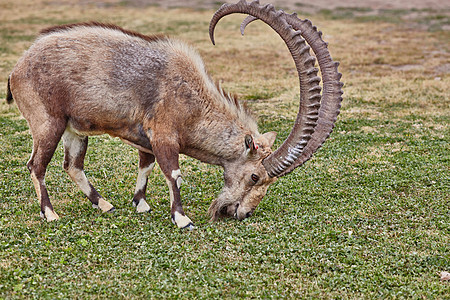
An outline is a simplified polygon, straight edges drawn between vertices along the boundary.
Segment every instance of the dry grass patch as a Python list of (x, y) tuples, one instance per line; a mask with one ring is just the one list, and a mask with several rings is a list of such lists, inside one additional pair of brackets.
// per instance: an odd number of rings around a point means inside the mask
[[(31, 44), (32, 39), (24, 41), (19, 36), (34, 36), (45, 26), (69, 22), (93, 20), (116, 23), (127, 28), (149, 34), (157, 32), (167, 32), (192, 44), (200, 53), (214, 79), (221, 82), (224, 87), (249, 103), (262, 116), (273, 115), (274, 109), (282, 116), (292, 118), (297, 113), (298, 83), (292, 60), (284, 44), (274, 32), (262, 23), (251, 24), (246, 30), (246, 35), (242, 38), (239, 33), (240, 16), (232, 16), (221, 21), (216, 31), (217, 46), (211, 46), (207, 32), (210, 12), (185, 9), (168, 10), (152, 7), (136, 8), (113, 5), (100, 6), (86, 4), (73, 6), (66, 2), (22, 1), (14, 6), (4, 5), (8, 12), (1, 15), (3, 21), (0, 27), (0, 40), (6, 47), (2, 54), (3, 62), (0, 66), (0, 78), (5, 82), (8, 74), (18, 57)], [(382, 118), (391, 118), (393, 114), (400, 117), (412, 114), (431, 116), (445, 113), (447, 108), (441, 99), (448, 98), (450, 82), (447, 65), (449, 57), (448, 43), (444, 43), (449, 32), (433, 33), (407, 30), (394, 24), (374, 23), (358, 23), (354, 21), (330, 20), (317, 15), (312, 22), (324, 32), (324, 39), (330, 43), (330, 49), (334, 59), (341, 62), (340, 71), (344, 74), (345, 89), (342, 118), (350, 117), (356, 114), (365, 113), (379, 119), (380, 109), (386, 106), (395, 106), (394, 111), (382, 111)], [(0, 90), (4, 94), (4, 85)]]

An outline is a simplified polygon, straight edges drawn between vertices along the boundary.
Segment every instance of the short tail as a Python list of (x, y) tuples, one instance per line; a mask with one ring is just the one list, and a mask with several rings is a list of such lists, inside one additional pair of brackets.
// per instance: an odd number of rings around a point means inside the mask
[(11, 92), (10, 85), (10, 75), (8, 78), (7, 87), (7, 91), (6, 100), (8, 104), (10, 104), (14, 101), (13, 96)]

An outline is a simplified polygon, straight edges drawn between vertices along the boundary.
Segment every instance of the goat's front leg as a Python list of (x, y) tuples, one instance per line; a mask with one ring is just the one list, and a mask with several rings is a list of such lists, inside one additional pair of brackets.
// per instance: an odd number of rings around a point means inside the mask
[(103, 212), (112, 212), (115, 210), (114, 206), (104, 199), (103, 198), (88, 180), (84, 171), (84, 161), (88, 144), (88, 136), (80, 136), (69, 129), (66, 129), (63, 135), (64, 155), (64, 162), (63, 166), (65, 170), (81, 190), (90, 200), (94, 208), (98, 208)]
[(154, 167), (155, 163), (155, 156), (149, 153), (144, 153), (146, 152), (139, 151), (139, 168), (134, 197), (132, 203), (135, 208), (137, 212), (146, 212), (150, 211), (150, 207), (147, 203), (145, 194), (146, 194), (147, 183), (149, 174), (151, 173)]
[(161, 169), (165, 176), (167, 184), (169, 189), (170, 197), (171, 214), (172, 222), (179, 228), (187, 228), (191, 230), (195, 228), (191, 220), (186, 216), (182, 207), (180, 191), (182, 180), (181, 173), (179, 167), (178, 157), (179, 155), (178, 146), (170, 146), (166, 145), (153, 148), (156, 158)]

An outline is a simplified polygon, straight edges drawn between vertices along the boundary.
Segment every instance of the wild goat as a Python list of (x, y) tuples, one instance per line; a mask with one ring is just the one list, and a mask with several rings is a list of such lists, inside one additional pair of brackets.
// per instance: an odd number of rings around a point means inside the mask
[[(180, 228), (193, 228), (193, 224), (183, 211), (180, 195), (181, 177), (178, 159), (180, 153), (224, 168), (224, 189), (208, 210), (212, 220), (229, 216), (241, 220), (251, 215), (265, 194), (269, 185), (307, 161), (329, 136), (339, 113), (342, 91), (341, 75), (337, 70), (338, 63), (333, 62), (321, 35), (309, 20), (301, 20), (295, 15), (277, 11), (270, 4), (263, 6), (256, 1), (251, 3), (242, 0), (235, 4), (225, 4), (212, 16), (209, 31), (212, 42), (215, 25), (222, 17), (234, 13), (243, 13), (249, 15), (241, 25), (241, 32), (251, 22), (258, 19), (272, 27), (286, 43), (296, 65), (300, 83), (300, 105), (298, 115), (290, 135), (275, 153), (271, 149), (277, 133), (271, 132), (260, 134), (254, 121), (244, 107), (215, 84), (207, 74), (201, 58), (192, 48), (177, 40), (161, 35), (148, 36), (125, 30), (117, 26), (94, 23), (71, 24), (44, 29), (34, 43), (18, 62), (8, 80), (7, 102), (15, 101), (29, 125), (33, 139), (33, 151), (27, 165), (40, 202), (41, 216), (49, 221), (59, 219), (50, 202), (44, 180), (45, 171), (62, 136), (64, 146), (64, 168), (93, 204), (104, 212), (112, 211), (115, 207), (101, 197), (85, 176), (83, 167), (89, 136), (107, 133), (137, 148), (139, 152), (139, 169), (135, 191), (132, 202), (139, 213), (151, 210), (145, 198), (148, 176), (157, 160), (169, 187), (172, 221)], [(321, 95), (320, 79), (310, 47), (317, 58), (323, 80), (323, 94)]]

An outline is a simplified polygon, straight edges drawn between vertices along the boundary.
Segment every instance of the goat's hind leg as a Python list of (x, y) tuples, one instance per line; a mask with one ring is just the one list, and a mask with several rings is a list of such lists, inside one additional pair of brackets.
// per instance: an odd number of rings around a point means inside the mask
[(154, 167), (155, 163), (155, 156), (149, 153), (144, 153), (146, 152), (139, 151), (139, 169), (138, 174), (135, 191), (132, 203), (135, 208), (137, 212), (146, 212), (150, 211), (150, 207), (147, 203), (145, 194), (146, 194), (147, 183), (149, 174), (151, 173)]
[(45, 177), (46, 169), (55, 151), (63, 133), (66, 125), (64, 120), (48, 119), (42, 123), (38, 122), (33, 122), (34, 120), (29, 120), (30, 128), (33, 139), (33, 151), (27, 165), (40, 203), (41, 217), (50, 222), (51, 221), (59, 219), (59, 216), (55, 213), (49, 198), (48, 192), (45, 183)]
[(88, 136), (80, 136), (67, 128), (63, 135), (64, 153), (64, 162), (63, 166), (65, 170), (80, 189), (89, 199), (91, 201), (94, 208), (98, 208), (102, 210), (102, 212), (113, 212), (115, 208), (110, 203), (103, 199), (97, 191), (88, 180), (84, 171), (84, 160), (88, 144)]

